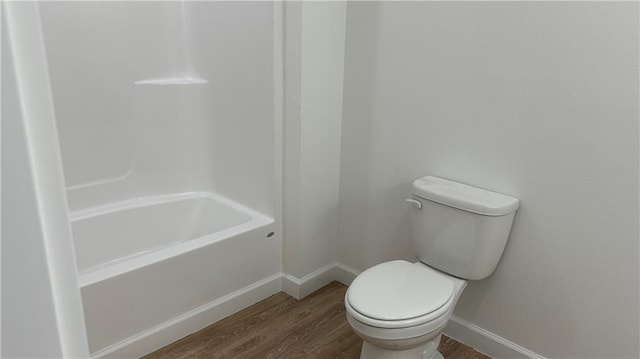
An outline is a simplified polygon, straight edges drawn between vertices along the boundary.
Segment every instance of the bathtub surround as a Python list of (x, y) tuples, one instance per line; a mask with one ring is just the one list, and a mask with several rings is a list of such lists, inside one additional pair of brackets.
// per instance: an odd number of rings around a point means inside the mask
[(89, 347), (92, 356), (141, 356), (281, 290), (282, 257), (281, 178), (281, 110), (274, 104), (282, 101), (281, 74), (274, 70), (281, 66), (281, 7), (268, 2), (40, 2), (39, 6), (62, 155)]
[[(51, 78), (71, 212), (105, 204), (161, 194), (203, 191), (217, 193), (263, 213), (272, 214), (275, 209), (273, 192), (278, 179), (275, 172), (274, 67), (274, 3), (160, 2), (43, 2), (39, 4)], [(180, 78), (186, 76), (207, 79), (207, 83), (177, 83), (161, 85), (135, 85), (140, 80)], [(189, 38), (185, 39), (185, 21)], [(185, 68), (185, 56), (190, 64)]]

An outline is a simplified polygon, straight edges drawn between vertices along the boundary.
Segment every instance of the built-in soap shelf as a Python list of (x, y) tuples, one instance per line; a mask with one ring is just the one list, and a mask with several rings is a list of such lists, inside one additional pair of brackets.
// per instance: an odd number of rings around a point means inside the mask
[(133, 83), (136, 85), (191, 85), (204, 84), (208, 83), (208, 80), (200, 78), (190, 77), (179, 77), (175, 78), (164, 78), (154, 79), (140, 80)]

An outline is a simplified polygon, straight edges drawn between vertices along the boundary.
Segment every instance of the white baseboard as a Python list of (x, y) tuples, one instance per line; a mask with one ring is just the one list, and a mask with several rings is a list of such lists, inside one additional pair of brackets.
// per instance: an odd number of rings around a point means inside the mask
[(335, 263), (331, 263), (301, 278), (297, 278), (287, 273), (283, 273), (283, 291), (289, 295), (297, 299), (303, 298), (335, 280), (335, 277), (333, 271), (335, 267)]
[(444, 330), (444, 334), (467, 346), (471, 347), (480, 352), (495, 359), (513, 359), (517, 358), (544, 359), (544, 357), (493, 333), (463, 319), (459, 318), (454, 315), (449, 321)]
[(181, 315), (161, 324), (92, 354), (91, 358), (139, 358), (216, 322), (268, 297), (282, 290), (282, 273), (277, 273), (218, 299)]
[(317, 290), (334, 281), (338, 281), (348, 286), (360, 272), (350, 267), (340, 263), (331, 263), (301, 278), (296, 277), (283, 272), (283, 291), (296, 299), (301, 299)]
[(353, 268), (340, 263), (335, 263), (334, 271), (335, 279), (340, 282), (347, 286), (349, 286), (353, 281), (361, 272)]

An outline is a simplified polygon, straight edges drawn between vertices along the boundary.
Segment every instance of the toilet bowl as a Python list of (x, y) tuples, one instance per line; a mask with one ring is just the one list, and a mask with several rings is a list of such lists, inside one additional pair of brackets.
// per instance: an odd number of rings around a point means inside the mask
[(437, 351), (441, 333), (452, 314), (456, 302), (466, 285), (466, 281), (445, 274), (423, 264), (398, 260), (380, 264), (370, 268), (359, 275), (350, 286), (345, 297), (345, 303), (347, 318), (355, 333), (364, 340), (361, 358), (417, 358), (434, 359), (439, 358)]
[(412, 226), (413, 240), (419, 262), (415, 263), (399, 260), (379, 264), (366, 270), (356, 277), (346, 293), (345, 302), (347, 319), (356, 334), (363, 339), (361, 358), (389, 359), (393, 358), (412, 359), (443, 359), (437, 351), (442, 332), (452, 314), (458, 299), (466, 286), (468, 280), (481, 280), (493, 273), (504, 250), (519, 203), (517, 198), (428, 175), (413, 182), (413, 197), (405, 200), (414, 206)]

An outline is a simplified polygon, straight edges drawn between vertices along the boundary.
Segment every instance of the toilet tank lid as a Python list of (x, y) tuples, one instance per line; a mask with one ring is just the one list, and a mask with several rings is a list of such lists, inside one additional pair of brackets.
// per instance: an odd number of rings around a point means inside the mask
[(428, 176), (417, 179), (413, 183), (413, 193), (417, 196), (435, 202), (466, 211), (482, 215), (493, 216), (500, 216), (509, 214), (515, 212), (519, 207), (519, 200), (513, 197), (467, 185), (432, 176)]

